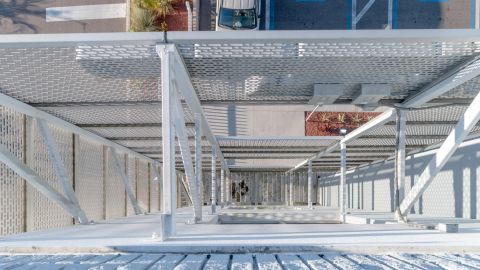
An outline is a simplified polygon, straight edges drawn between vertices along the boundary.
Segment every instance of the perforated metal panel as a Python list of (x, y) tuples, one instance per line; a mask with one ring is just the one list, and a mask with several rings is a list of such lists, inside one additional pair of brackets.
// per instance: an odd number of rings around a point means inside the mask
[(89, 140), (81, 136), (75, 136), (75, 193), (82, 209), (90, 220), (101, 220), (105, 218), (104, 214), (104, 146)]
[[(150, 163), (149, 162), (149, 167), (150, 171), (149, 172), (150, 192), (150, 212), (157, 212), (159, 211), (160, 201), (160, 183), (161, 183), (157, 178), (156, 180), (157, 174), (159, 177), (160, 173), (158, 171), (158, 167)], [(153, 172), (157, 169), (157, 173)]]
[[(106, 151), (106, 182), (105, 193), (106, 201), (105, 205), (106, 211), (106, 219), (121, 217), (126, 216), (126, 199), (125, 188), (122, 180), (120, 175), (116, 170), (112, 156), (111, 151)], [(125, 155), (117, 152), (117, 156), (120, 162), (121, 169), (125, 172)]]
[[(24, 217), (26, 204), (25, 203), (25, 181), (10, 169), (2, 163), (0, 163), (0, 236), (10, 234), (19, 233), (25, 231), (25, 221)], [(25, 156), (24, 155), (25, 144), (24, 137), (24, 116), (12, 110), (0, 106), (0, 143), (8, 148), (7, 149), (19, 159), (23, 161)]]
[[(128, 156), (127, 159), (127, 175), (129, 179), (133, 193), (137, 199), (137, 192), (136, 163), (136, 158), (134, 157)], [(133, 208), (128, 197), (126, 195), (126, 206), (127, 216), (134, 215), (135, 213)]]
[(142, 160), (137, 159), (137, 199), (141, 208), (148, 212), (149, 210), (149, 171), (148, 163)]
[[(32, 231), (55, 227), (61, 227), (73, 224), (73, 219), (61, 208), (31, 186), (27, 184), (27, 231)], [(31, 137), (27, 139), (27, 165), (42, 177), (55, 189), (63, 195), (63, 190), (60, 181), (57, 177), (42, 137), (39, 132), (34, 122), (31, 122)], [(50, 125), (47, 125), (60, 153), (63, 167), (64, 166), (71, 184), (73, 184), (73, 134)]]

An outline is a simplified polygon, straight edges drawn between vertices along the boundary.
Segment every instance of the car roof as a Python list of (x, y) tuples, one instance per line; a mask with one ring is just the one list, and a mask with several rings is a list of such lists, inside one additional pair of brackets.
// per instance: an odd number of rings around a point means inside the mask
[(223, 0), (222, 3), (222, 7), (232, 9), (250, 9), (254, 8), (255, 3), (254, 5), (255, 0)]

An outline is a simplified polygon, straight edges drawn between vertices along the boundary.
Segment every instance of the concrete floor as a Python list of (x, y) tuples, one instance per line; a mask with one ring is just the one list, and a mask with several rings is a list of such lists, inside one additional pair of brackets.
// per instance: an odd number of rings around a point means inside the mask
[[(0, 238), (0, 252), (104, 252), (119, 251), (142, 252), (232, 252), (300, 252), (321, 251), (370, 252), (374, 253), (387, 251), (410, 252), (480, 252), (480, 223), (462, 223), (458, 233), (444, 233), (434, 230), (426, 230), (399, 224), (211, 224), (207, 223), (192, 225), (184, 224), (190, 217), (189, 209), (183, 209), (179, 211), (177, 222), (177, 235), (165, 242), (161, 242), (157, 239), (152, 239), (152, 234), (159, 233), (160, 215), (156, 214), (117, 219), (107, 221), (92, 225), (80, 225), (9, 236)], [(206, 220), (213, 219), (213, 216), (206, 215)]]

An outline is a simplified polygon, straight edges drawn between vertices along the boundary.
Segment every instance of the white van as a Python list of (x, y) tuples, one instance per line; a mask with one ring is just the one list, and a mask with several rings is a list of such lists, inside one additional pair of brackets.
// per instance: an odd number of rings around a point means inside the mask
[(217, 0), (216, 31), (237, 30), (258, 30), (259, 27), (260, 4), (259, 0)]

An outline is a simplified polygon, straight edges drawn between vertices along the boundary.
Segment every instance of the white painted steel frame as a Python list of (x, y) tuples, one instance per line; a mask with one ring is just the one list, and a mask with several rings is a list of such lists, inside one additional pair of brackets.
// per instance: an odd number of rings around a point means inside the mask
[(216, 172), (216, 161), (217, 155), (215, 149), (212, 149), (211, 166), (211, 213), (214, 214), (216, 213), (217, 191)]
[[(182, 57), (178, 51), (178, 50), (174, 45), (172, 62), (171, 64), (173, 73), (175, 74), (175, 80), (177, 84), (178, 88), (187, 104), (192, 111), (200, 116), (202, 127), (203, 134), (210, 143), (212, 147), (215, 151), (222, 165), (222, 168), (228, 172), (229, 172), (228, 166), (224, 158), (217, 140), (209, 126), (197, 95), (192, 84), (189, 74)], [(157, 45), (157, 47), (162, 46), (166, 46), (164, 45)]]
[(400, 207), (400, 202), (404, 199), (405, 185), (405, 169), (406, 147), (406, 111), (397, 109), (396, 112), (396, 140), (395, 161), (394, 196), (394, 206), (395, 216), (397, 220), (401, 219)]
[(339, 204), (340, 212), (340, 216), (341, 222), (346, 223), (347, 205), (347, 192), (346, 173), (347, 169), (346, 166), (347, 160), (346, 143), (342, 142), (340, 144), (341, 157), (340, 172), (340, 180), (339, 193), (340, 200)]
[(113, 147), (109, 147), (110, 155), (114, 165), (116, 173), (119, 175), (122, 180), (128, 197), (131, 205), (136, 215), (142, 214), (144, 212), (140, 206), (139, 205), (132, 188), (130, 184), (131, 183), (125, 171), (122, 167), (119, 159), (117, 153)]
[(202, 218), (201, 209), (200, 197), (197, 188), (195, 173), (193, 165), (192, 155), (189, 144), (187, 131), (186, 130), (185, 117), (181, 103), (179, 98), (177, 94), (177, 89), (175, 77), (176, 76), (171, 74), (173, 81), (174, 88), (172, 91), (171, 100), (173, 108), (173, 112), (172, 116), (175, 129), (177, 136), (185, 172), (187, 183), (186, 190), (189, 191), (191, 201), (192, 201), (194, 216), (194, 222), (199, 222)]
[(195, 126), (195, 172), (197, 191), (200, 201), (200, 206), (197, 212), (197, 216), (199, 216), (201, 221), (202, 217), (202, 208), (203, 202), (202, 195), (203, 193), (201, 192), (202, 188), (202, 184), (203, 180), (202, 175), (202, 137), (201, 120), (199, 114), (194, 114)]
[(313, 178), (312, 161), (309, 161), (308, 164), (307, 190), (307, 196), (308, 208), (312, 209), (313, 207), (313, 202), (312, 198), (313, 186), (312, 188), (313, 183), (312, 176)]
[(79, 209), (76, 205), (49, 185), (47, 181), (40, 176), (34, 171), (26, 165), (14, 155), (2, 144), (0, 144), (0, 162), (1, 162), (14, 171), (21, 177), (29, 184), (50, 200), (54, 202), (62, 208), (75, 219), (80, 220), (80, 216)]
[(419, 198), (424, 192), (459, 146), (467, 136), (480, 119), (480, 92), (474, 99), (454, 128), (437, 151), (435, 153), (426, 167), (419, 177), (415, 184), (411, 189), (402, 202), (400, 206), (400, 212), (402, 216), (406, 216)]
[(162, 206), (163, 212), (161, 228), (161, 239), (164, 240), (176, 234), (175, 217), (177, 198), (177, 183), (175, 167), (175, 138), (172, 113), (173, 114), (172, 92), (174, 91), (171, 81), (170, 75), (172, 71), (171, 69), (172, 53), (174, 50), (174, 45), (165, 45), (155, 47), (161, 60), (161, 89), (158, 90), (162, 100), (162, 159), (163, 163), (162, 174)]
[(61, 159), (60, 153), (56, 144), (49, 130), (45, 120), (40, 119), (36, 119), (36, 124), (46, 146), (48, 154), (51, 160), (53, 167), (62, 187), (64, 192), (64, 196), (74, 205), (78, 214), (78, 221), (82, 224), (88, 224), (89, 221), (85, 213), (81, 208), (78, 200), (76, 196), (73, 188), (63, 163)]

